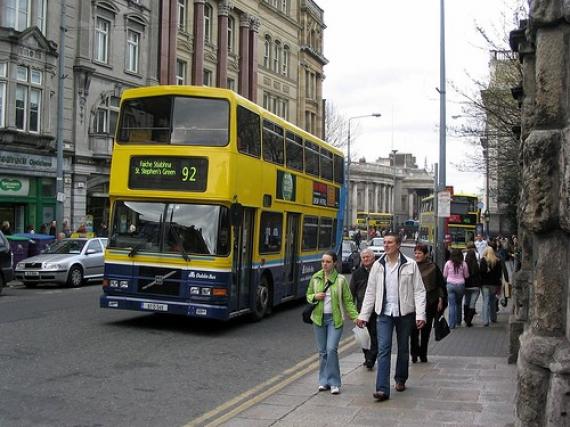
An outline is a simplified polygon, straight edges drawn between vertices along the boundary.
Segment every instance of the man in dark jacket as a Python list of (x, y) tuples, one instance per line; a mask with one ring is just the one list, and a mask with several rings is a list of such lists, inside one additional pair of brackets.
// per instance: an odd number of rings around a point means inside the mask
[[(375, 260), (374, 252), (368, 248), (361, 251), (361, 266), (352, 273), (350, 284), (350, 289), (357, 306), (358, 311), (360, 312), (365, 294), (368, 280), (369, 272)], [(370, 370), (372, 370), (376, 361), (378, 352), (378, 346), (376, 326), (376, 313), (373, 312), (367, 325), (371, 341), (371, 345), (369, 350), (363, 349), (365, 360), (364, 365)]]

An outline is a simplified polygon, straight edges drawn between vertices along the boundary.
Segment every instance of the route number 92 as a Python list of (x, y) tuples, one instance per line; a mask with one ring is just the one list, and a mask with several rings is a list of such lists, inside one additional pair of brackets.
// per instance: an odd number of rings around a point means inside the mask
[(196, 175), (197, 171), (196, 167), (192, 166), (191, 167), (185, 166), (182, 169), (182, 181), (185, 182), (195, 182), (196, 180)]

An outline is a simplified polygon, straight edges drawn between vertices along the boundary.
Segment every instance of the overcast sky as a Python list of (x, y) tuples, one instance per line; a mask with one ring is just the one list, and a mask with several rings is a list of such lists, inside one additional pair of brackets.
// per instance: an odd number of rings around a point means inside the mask
[[(358, 137), (351, 142), (351, 152), (371, 162), (380, 156), (385, 157), (393, 149), (414, 154), (420, 167), (438, 162), (439, 152), (439, 95), (435, 88), (439, 88), (440, 38), (440, 0), (419, 0), (399, 1), (377, 0), (315, 0), (324, 11), (326, 28), (324, 38), (324, 54), (330, 62), (325, 67), (323, 97), (334, 103), (339, 113), (346, 118), (373, 113), (382, 113), (382, 118), (367, 118), (352, 121), (351, 130), (357, 126)], [(477, 23), (494, 34), (507, 33), (514, 28), (512, 0), (445, 0), (446, 42), (447, 118), (448, 127), (460, 124), (461, 118), (453, 120), (451, 116), (462, 114), (460, 97), (453, 92), (448, 82), (453, 82), (471, 92), (476, 90), (467, 73), (486, 81), (488, 75), (489, 47), (475, 29)], [(457, 191), (480, 193), (483, 187), (483, 174), (460, 172), (454, 167), (477, 148), (447, 134), (447, 185), (454, 185)]]

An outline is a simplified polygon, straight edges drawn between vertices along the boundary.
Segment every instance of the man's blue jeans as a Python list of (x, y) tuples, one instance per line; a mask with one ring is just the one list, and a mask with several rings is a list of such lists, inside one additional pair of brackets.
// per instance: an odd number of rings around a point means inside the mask
[(457, 285), (449, 283), (447, 283), (448, 301), (448, 322), (450, 329), (453, 329), (457, 326), (461, 326), (462, 318), (462, 302), (465, 290), (464, 284)]
[(335, 328), (334, 325), (332, 314), (324, 314), (323, 325), (321, 326), (313, 325), (319, 356), (319, 386), (337, 387), (341, 387), (341, 378), (338, 354), (338, 347), (342, 333), (343, 328)]
[(378, 344), (379, 348), (377, 370), (376, 391), (383, 392), (386, 396), (390, 396), (390, 372), (392, 341), (392, 337), (394, 326), (396, 330), (398, 349), (395, 378), (396, 383), (400, 383), (405, 384), (408, 377), (409, 351), (409, 346), (411, 330), (415, 323), (415, 312), (404, 316), (398, 317), (389, 316), (382, 314), (378, 316), (377, 323)]

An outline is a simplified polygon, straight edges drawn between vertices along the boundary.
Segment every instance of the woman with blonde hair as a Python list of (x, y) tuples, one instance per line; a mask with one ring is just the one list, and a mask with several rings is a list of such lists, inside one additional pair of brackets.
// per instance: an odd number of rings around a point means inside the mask
[(495, 303), (497, 289), (499, 289), (501, 285), (501, 276), (504, 272), (501, 261), (496, 255), (493, 247), (489, 247), (485, 248), (480, 262), (481, 284), (482, 284), (481, 291), (483, 296), (482, 319), (485, 326), (489, 326), (490, 321), (493, 320), (492, 310), (496, 310)]

